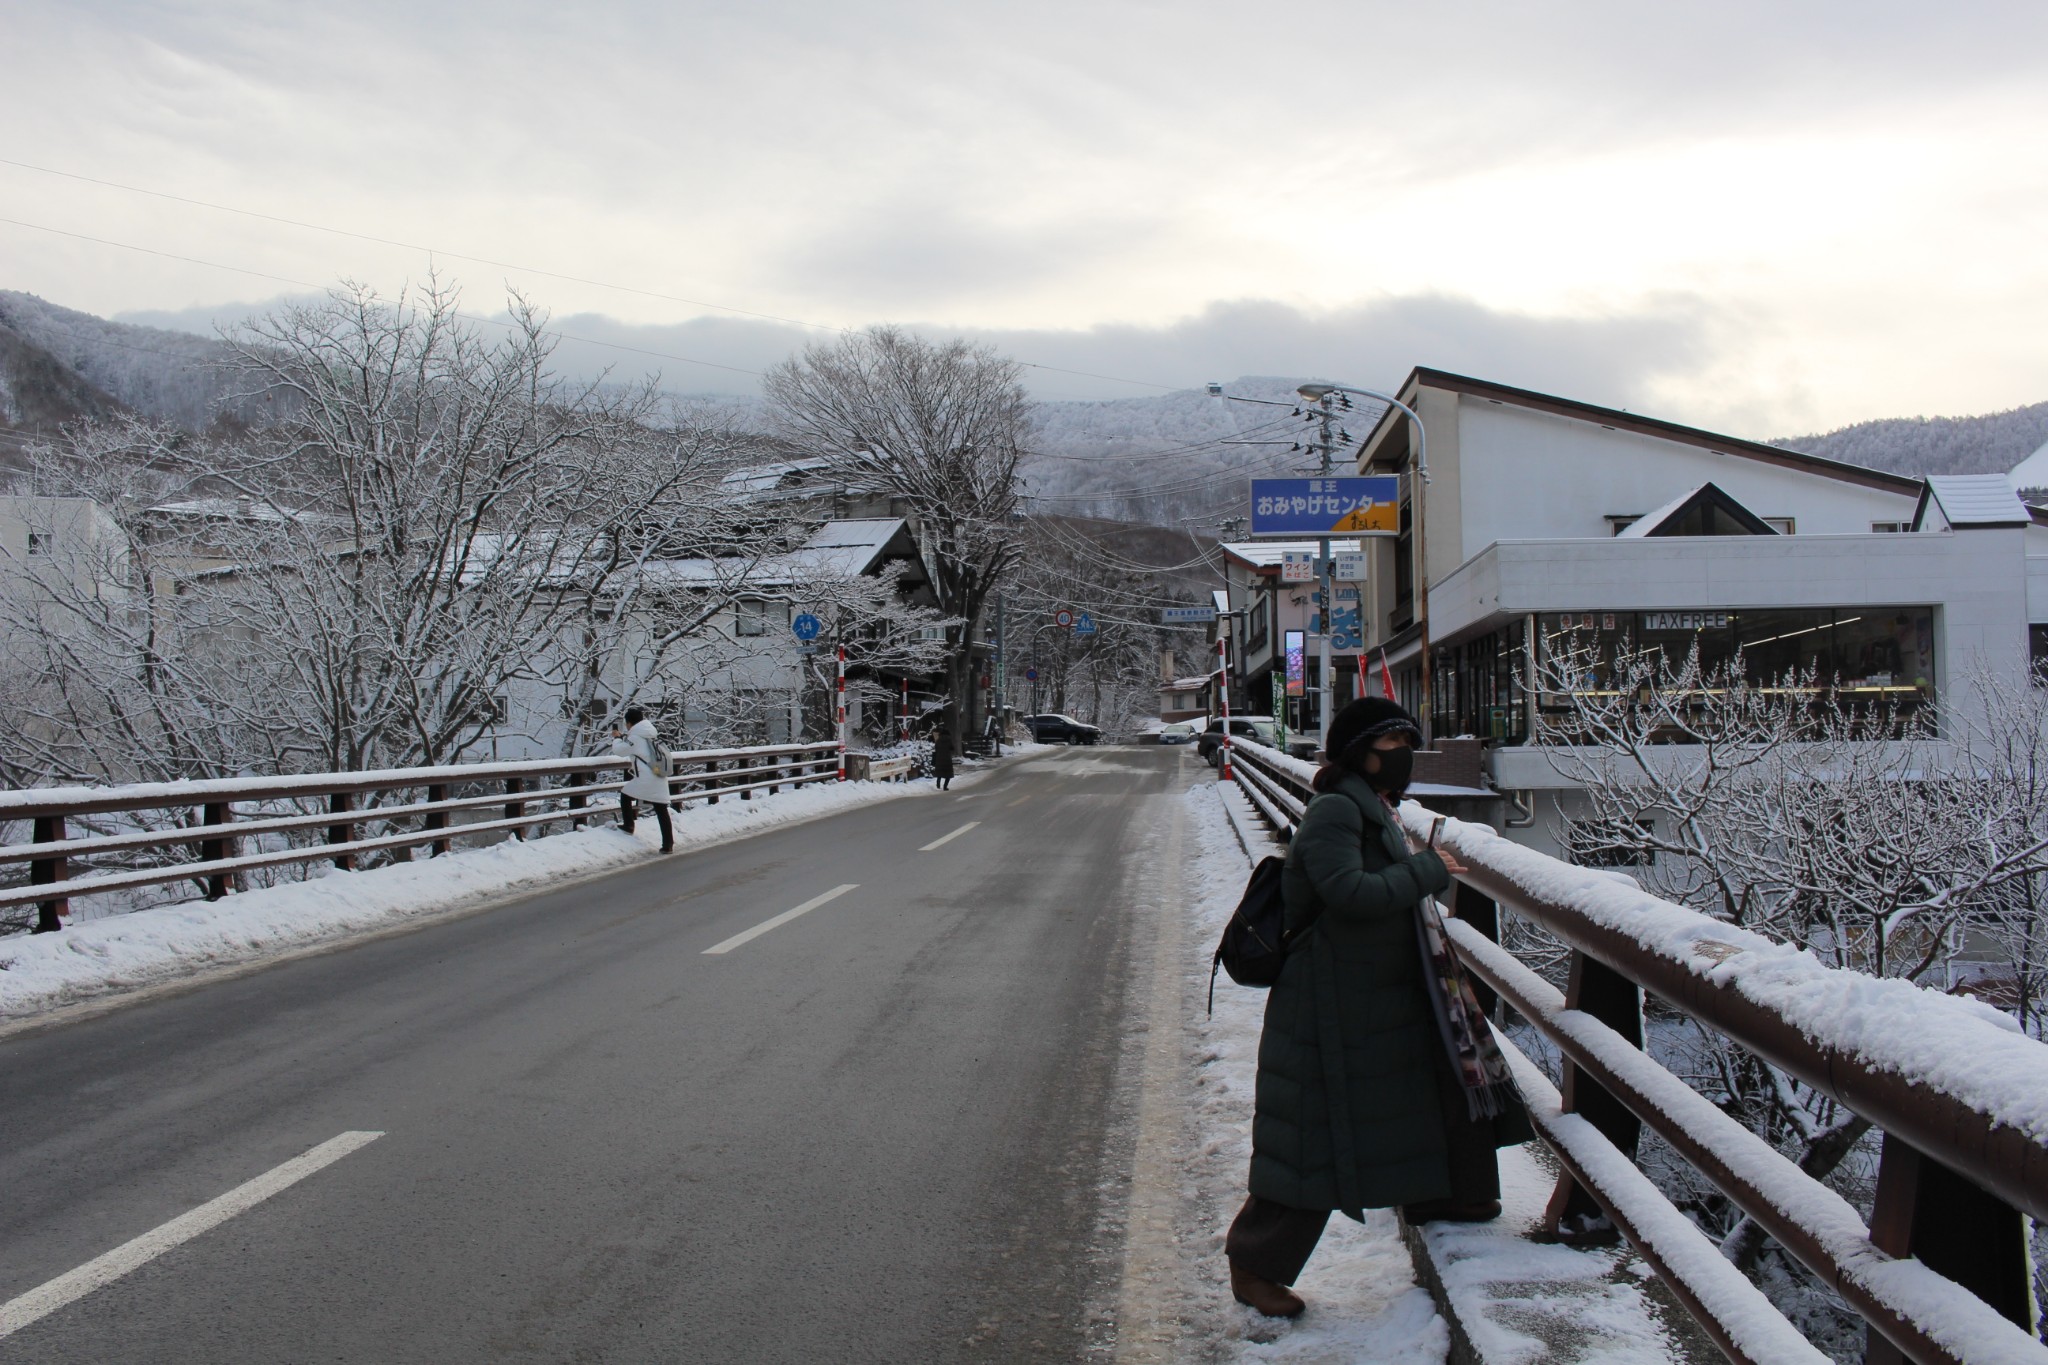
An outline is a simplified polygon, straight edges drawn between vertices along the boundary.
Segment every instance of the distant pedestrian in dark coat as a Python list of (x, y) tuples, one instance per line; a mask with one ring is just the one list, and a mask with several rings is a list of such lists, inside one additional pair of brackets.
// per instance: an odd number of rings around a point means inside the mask
[(1447, 890), (1460, 865), (1434, 849), (1411, 850), (1390, 809), (1406, 790), (1419, 731), (1406, 711), (1384, 698), (1365, 698), (1347, 705), (1330, 726), (1326, 764), (1290, 848), (1283, 877), (1286, 922), (1294, 948), (1270, 994), (1259, 1048), (1249, 1197), (1226, 1240), (1234, 1297), (1269, 1316), (1294, 1316), (1305, 1306), (1289, 1288), (1311, 1255), (1332, 1210), (1362, 1220), (1362, 1209), (1401, 1206), (1409, 1221), (1483, 1221), (1500, 1213), (1496, 1149), (1533, 1136), (1518, 1100), (1495, 1117), (1474, 1119), (1441, 1033), (1418, 937), (1416, 909), (1424, 898)]
[(933, 732), (932, 770), (938, 790), (948, 790), (955, 771), (955, 763), (951, 736), (948, 728), (941, 726)]

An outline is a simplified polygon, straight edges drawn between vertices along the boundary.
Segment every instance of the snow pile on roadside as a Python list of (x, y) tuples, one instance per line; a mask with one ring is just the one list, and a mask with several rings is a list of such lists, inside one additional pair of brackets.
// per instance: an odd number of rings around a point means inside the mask
[[(146, 986), (212, 968), (244, 963), (431, 915), (458, 910), (641, 862), (659, 844), (656, 823), (644, 816), (634, 836), (610, 827), (557, 834), (524, 842), (514, 841), (361, 872), (327, 871), (300, 882), (251, 891), (214, 902), (189, 902), (86, 921), (56, 934), (0, 938), (0, 1019), (30, 1015), (91, 997)], [(896, 783), (829, 783), (802, 787), (752, 800), (688, 805), (674, 817), (680, 852), (867, 804), (929, 792), (930, 788)]]
[[(1227, 1333), (1240, 1344), (1236, 1358), (1253, 1361), (1353, 1361), (1384, 1365), (1441, 1365), (1450, 1346), (1449, 1330), (1427, 1292), (1418, 1285), (1393, 1212), (1375, 1209), (1362, 1226), (1336, 1214), (1297, 1288), (1310, 1304), (1305, 1316), (1290, 1323), (1229, 1303)], [(1196, 1012), (1189, 1031), (1194, 1063), (1198, 1142), (1189, 1171), (1204, 1222), (1214, 1229), (1209, 1265), (1219, 1276), (1227, 1273), (1222, 1252), (1225, 1231), (1245, 1197), (1256, 1061), (1266, 994), (1217, 977), (1213, 1018)], [(1195, 1001), (1206, 997), (1212, 950), (1240, 896), (1248, 873), (1247, 857), (1226, 816), (1225, 800), (1242, 800), (1235, 790), (1207, 781), (1185, 793), (1194, 852), (1185, 865), (1190, 923), (1186, 971)], [(1256, 828), (1256, 817), (1246, 811), (1245, 829)]]

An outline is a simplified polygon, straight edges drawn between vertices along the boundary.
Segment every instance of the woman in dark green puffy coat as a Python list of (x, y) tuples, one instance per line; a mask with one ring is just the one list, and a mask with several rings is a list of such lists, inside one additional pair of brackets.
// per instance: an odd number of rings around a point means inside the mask
[(1366, 698), (1348, 705), (1331, 723), (1326, 763), (1290, 849), (1282, 881), (1291, 954), (1270, 994), (1259, 1051), (1249, 1196), (1226, 1241), (1234, 1297), (1270, 1316), (1294, 1316), (1305, 1307), (1291, 1289), (1334, 1210), (1361, 1221), (1364, 1209), (1401, 1206), (1408, 1221), (1485, 1220), (1500, 1212), (1496, 1149), (1533, 1136), (1518, 1105), (1495, 1118), (1473, 1118), (1444, 1044), (1424, 972), (1414, 913), (1421, 899), (1447, 890), (1458, 865), (1435, 850), (1410, 849), (1389, 805), (1405, 792), (1419, 731), (1408, 713), (1390, 700)]

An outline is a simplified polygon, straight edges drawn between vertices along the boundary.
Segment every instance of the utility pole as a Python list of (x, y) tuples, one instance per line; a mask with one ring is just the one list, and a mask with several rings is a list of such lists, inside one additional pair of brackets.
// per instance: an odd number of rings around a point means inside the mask
[[(1334, 577), (1330, 537), (1324, 536), (1318, 540), (1319, 580), (1321, 594), (1317, 700), (1319, 747), (1327, 753), (1327, 742), (1331, 718), (1332, 682), (1331, 638), (1335, 614)], [(1321, 476), (1332, 476), (1337, 422), (1333, 388), (1310, 384), (1297, 391), (1315, 400), (1318, 410), (1318, 439), (1312, 446), (1319, 454)]]
[(999, 592), (997, 598), (996, 621), (996, 649), (995, 653), (993, 714), (995, 727), (993, 733), (993, 755), (1000, 758), (1004, 721), (1004, 705), (1006, 684), (1004, 634), (1006, 594)]

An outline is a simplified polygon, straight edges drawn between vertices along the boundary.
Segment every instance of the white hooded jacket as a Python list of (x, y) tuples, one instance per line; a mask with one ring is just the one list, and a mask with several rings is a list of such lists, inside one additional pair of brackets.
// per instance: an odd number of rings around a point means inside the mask
[(631, 727), (623, 738), (614, 740), (611, 747), (613, 753), (634, 760), (634, 774), (622, 787), (623, 794), (637, 801), (667, 804), (670, 800), (669, 784), (663, 774), (666, 767), (657, 730), (652, 720), (644, 719)]

